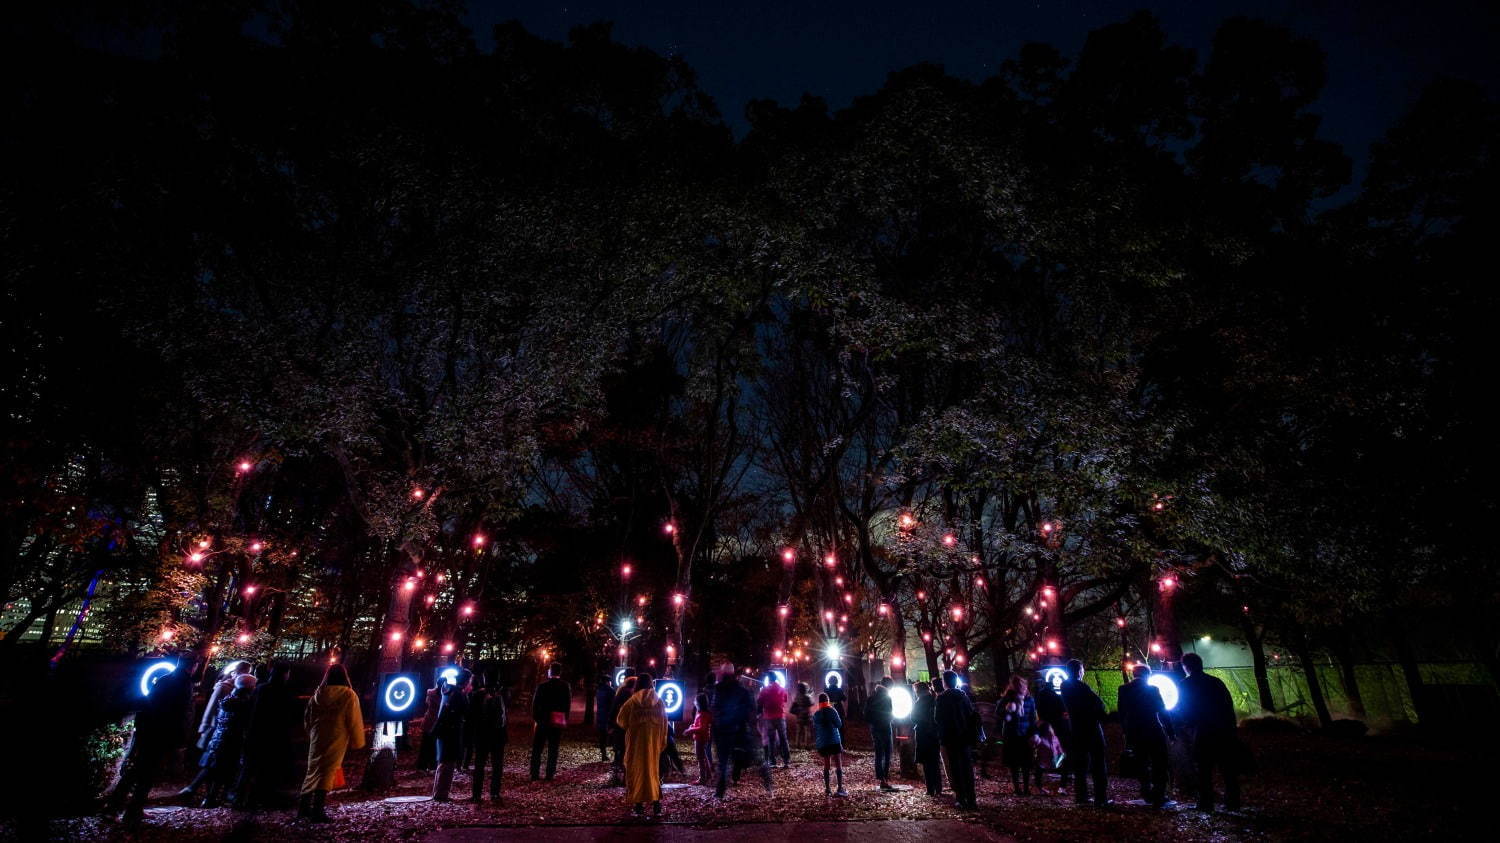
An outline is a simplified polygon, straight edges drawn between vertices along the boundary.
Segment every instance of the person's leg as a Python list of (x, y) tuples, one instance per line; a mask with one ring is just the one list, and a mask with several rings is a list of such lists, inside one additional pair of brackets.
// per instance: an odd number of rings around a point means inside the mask
[(716, 740), (715, 750), (718, 757), (718, 771), (716, 783), (716, 796), (720, 797), (724, 795), (731, 773), (731, 762), (732, 750), (726, 741)]
[(791, 754), (787, 724), (785, 718), (774, 720), (774, 732), (776, 739), (779, 743), (780, 751), (784, 765), (789, 767)]
[(833, 756), (837, 781), (837, 788), (834, 795), (843, 797), (848, 795), (844, 783), (844, 771), (842, 765), (842, 754), (841, 752)]
[(439, 738), (437, 742), (436, 752), (437, 760), (436, 771), (434, 779), (433, 800), (439, 802), (449, 801), (451, 786), (456, 764), (461, 757), (462, 750), (460, 746), (454, 746), (449, 739)]
[(475, 741), (473, 767), (471, 773), (471, 801), (478, 804), (482, 799), (485, 768), (489, 749), (485, 741)]
[(1102, 805), (1110, 801), (1108, 785), (1107, 758), (1102, 733), (1094, 741), (1090, 753), (1091, 775), (1093, 780), (1094, 796), (1095, 803)]
[(1197, 786), (1196, 807), (1201, 811), (1211, 811), (1215, 800), (1215, 796), (1213, 788), (1213, 753), (1207, 745), (1207, 740), (1201, 736), (1194, 741), (1193, 754)]
[(562, 729), (557, 727), (547, 727), (547, 757), (546, 780), (551, 781), (554, 777), (556, 772)]
[(711, 756), (708, 750), (709, 743), (705, 741), (695, 741), (694, 747), (696, 760), (699, 772), (699, 785), (707, 785), (712, 781), (711, 764)]
[(1225, 791), (1223, 803), (1225, 810), (1238, 811), (1241, 806), (1241, 796), (1239, 779), (1237, 738), (1231, 735), (1226, 737), (1219, 745), (1216, 760), (1224, 780)]
[(823, 756), (823, 776), (825, 787), (825, 796), (830, 796), (832, 792), (831, 787), (831, 774), (832, 760), (830, 756)]
[(138, 823), (144, 815), (144, 807), (152, 788), (159, 777), (166, 762), (169, 750), (158, 747), (144, 747), (137, 757), (136, 766), (132, 783), (125, 806), (125, 818), (128, 823)]
[(540, 776), (541, 755), (543, 747), (546, 742), (546, 727), (539, 724), (534, 726), (530, 760), (530, 779), (535, 782)]
[[(499, 802), (503, 789), (503, 778), (507, 743), (503, 739), (492, 746), (490, 796), (492, 801)], [(501, 737), (505, 735), (502, 730)]]

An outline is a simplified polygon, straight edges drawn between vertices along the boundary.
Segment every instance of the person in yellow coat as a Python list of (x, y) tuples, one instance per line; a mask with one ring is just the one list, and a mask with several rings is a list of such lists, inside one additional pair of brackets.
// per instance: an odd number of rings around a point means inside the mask
[(645, 801), (651, 801), (654, 817), (661, 814), (661, 789), (660, 760), (667, 738), (667, 717), (664, 705), (654, 690), (653, 676), (644, 673), (638, 675), (636, 687), (641, 689), (628, 698), (620, 707), (615, 721), (625, 732), (626, 747), (624, 761), (627, 802), (633, 803), (633, 812), (640, 817)]
[(325, 810), (326, 794), (333, 786), (340, 773), (346, 751), (364, 747), (364, 728), (358, 695), (352, 690), (347, 672), (342, 665), (334, 664), (328, 669), (323, 681), (309, 701), (304, 717), (304, 725), (309, 735), (308, 771), (302, 786), (298, 815), (319, 822), (330, 822)]

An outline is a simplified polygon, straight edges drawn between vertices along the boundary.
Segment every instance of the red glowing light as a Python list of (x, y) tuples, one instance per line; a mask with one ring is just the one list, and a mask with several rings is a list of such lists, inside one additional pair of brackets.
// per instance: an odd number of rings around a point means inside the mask
[(442, 652), (446, 654), (454, 652), (455, 646), (452, 642), (445, 642), (442, 646)]
[(780, 648), (773, 650), (773, 657), (778, 661), (782, 660), (784, 656), (784, 651)]
[(417, 581), (413, 578), (408, 578), (404, 585), (404, 588), (409, 591), (414, 590), (417, 586)]
[(955, 662), (962, 665), (965, 661), (965, 657), (961, 652), (955, 656)]
[(255, 585), (247, 585), (244, 589), (244, 594), (248, 595), (252, 595), (256, 592), (257, 588)]
[(977, 576), (975, 579), (975, 583), (976, 587), (981, 588), (985, 588), (985, 579), (981, 576)]
[(963, 616), (963, 607), (955, 606), (951, 608), (950, 613), (955, 621), (960, 620)]
[(1054, 525), (1050, 522), (1043, 522), (1040, 526), (1041, 531), (1044, 533), (1050, 533), (1054, 530)]
[(216, 654), (221, 651), (221, 646), (217, 644), (213, 644), (209, 650), (211, 654)]
[(163, 630), (160, 636), (162, 640), (170, 640), (173, 636), (173, 631), (169, 629), (167, 630)]
[(475, 548), (481, 547), (485, 544), (486, 538), (483, 534), (477, 534), (472, 538), (472, 543)]
[(1056, 651), (1059, 649), (1059, 642), (1055, 639), (1049, 639), (1047, 642), (1047, 647), (1049, 650)]
[(946, 546), (953, 547), (957, 542), (956, 536), (951, 533), (943, 534), (942, 543)]
[(441, 573), (435, 574), (435, 582), (441, 583), (445, 581), (445, 574)]
[(835, 586), (842, 587), (844, 583), (844, 580), (842, 576), (835, 576)]
[(425, 643), (424, 639), (420, 638), (416, 638), (413, 642), (413, 647), (416, 649), (420, 649), (424, 647)]
[(915, 526), (915, 518), (909, 513), (902, 513), (899, 518), (899, 524), (902, 529), (910, 529)]
[(249, 544), (249, 550), (253, 553), (258, 553), (262, 550), (263, 546), (261, 542), (256, 541)]
[(921, 635), (923, 642), (931, 642), (932, 637), (930, 632), (923, 632)]
[(841, 614), (839, 618), (840, 623), (848, 623), (848, 614)]
[(916, 594), (917, 599), (920, 601), (925, 601), (927, 597), (927, 593), (923, 590), (919, 590)]
[(436, 602), (436, 596), (431, 594), (425, 595), (425, 602), (430, 605)]
[(190, 554), (188, 558), (192, 562), (197, 563), (201, 563), (204, 558), (204, 554), (200, 552), (195, 552)]
[(475, 609), (473, 605), (465, 605), (462, 609), (462, 614), (467, 616), (471, 616), (475, 613)]
[(1114, 620), (1117, 627), (1122, 628), (1126, 626), (1126, 619), (1123, 617), (1118, 617)]
[(403, 633), (399, 631), (392, 631), (389, 637), (391, 641), (395, 642), (399, 642), (403, 637)]
[(834, 612), (831, 610), (826, 610), (824, 613), (825, 620), (831, 622), (834, 618)]
[(638, 606), (645, 606), (647, 602), (647, 597), (643, 595), (638, 598), (637, 602)]
[(1169, 590), (1175, 587), (1177, 583), (1175, 578), (1171, 576), (1165, 576), (1160, 581), (1160, 587), (1164, 590)]
[(1158, 642), (1151, 642), (1150, 648), (1153, 653), (1160, 653), (1162, 650), (1162, 645)]
[(1039, 654), (1038, 654), (1034, 652), (1030, 654), (1030, 658), (1035, 661), (1039, 659)]
[(424, 490), (420, 488), (414, 488), (411, 493), (412, 498), (416, 500), (420, 500), (424, 498), (425, 494)]
[(899, 654), (892, 654), (891, 663), (894, 667), (900, 667), (904, 666), (904, 658)]
[(844, 601), (849, 604), (852, 604), (854, 598), (853, 597), (852, 593), (845, 593), (843, 596)]
[(241, 644), (248, 644), (251, 640), (251, 636), (247, 633), (241, 633), (237, 638), (237, 642)]
[(674, 593), (672, 597), (672, 601), (674, 605), (680, 607), (684, 605), (685, 601), (685, 596), (680, 593)]
[(782, 558), (784, 562), (791, 563), (795, 561), (796, 557), (796, 553), (794, 549), (790, 548), (787, 548), (782, 551)]
[(676, 651), (675, 645), (668, 643), (665, 648), (668, 656), (671, 657), (675, 655)]
[(248, 472), (252, 469), (253, 465), (249, 460), (243, 460), (238, 463), (237, 467), (238, 473), (244, 473)]
[(784, 618), (789, 616), (789, 606), (783, 604), (778, 607), (778, 613), (780, 617)]
[(617, 653), (619, 657), (623, 658), (627, 656), (628, 652), (627, 648), (625, 646), (621, 646), (617, 649)]
[(890, 608), (888, 604), (883, 603), (878, 606), (878, 613), (883, 616), (884, 616), (889, 614)]
[(632, 573), (633, 568), (630, 564), (626, 563), (621, 565), (621, 573), (622, 577), (629, 577)]
[(824, 561), (828, 567), (835, 567), (837, 564), (837, 559), (836, 555), (832, 553), (825, 554)]
[(674, 522), (669, 521), (663, 524), (663, 532), (669, 535), (676, 533), (676, 526)]

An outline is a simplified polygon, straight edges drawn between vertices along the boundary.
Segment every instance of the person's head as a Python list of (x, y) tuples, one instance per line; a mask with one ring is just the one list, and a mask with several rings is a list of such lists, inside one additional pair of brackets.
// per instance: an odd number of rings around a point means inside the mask
[(1028, 695), (1029, 689), (1029, 683), (1024, 677), (1018, 674), (1012, 674), (1008, 682), (1007, 691), (1014, 694), (1019, 697), (1024, 697)]
[(1182, 665), (1188, 675), (1194, 675), (1203, 672), (1203, 664), (1201, 656), (1196, 653), (1186, 653), (1182, 659)]
[(708, 710), (710, 706), (709, 696), (705, 693), (699, 693), (696, 698), (696, 705), (699, 710)]
[(248, 672), (237, 675), (234, 680), (234, 689), (237, 694), (247, 694), (252, 691), (257, 686), (257, 681), (254, 675)]
[(720, 681), (729, 681), (735, 679), (736, 675), (736, 670), (735, 666), (732, 662), (726, 661), (719, 666), (719, 673)]
[(1132, 676), (1138, 680), (1144, 680), (1151, 672), (1150, 668), (1146, 664), (1136, 663), (1132, 669)]
[(828, 677), (828, 687), (833, 688), (838, 688), (841, 686), (841, 682), (840, 678), (836, 673)]
[(891, 676), (883, 676), (879, 682), (880, 686), (888, 689), (892, 686), (894, 681)]
[(268, 681), (278, 683), (284, 683), (289, 682), (292, 670), (292, 666), (289, 662), (283, 661), (278, 661), (273, 663), (270, 667), (268, 675)]
[(932, 691), (935, 695), (943, 693), (946, 689), (945, 683), (942, 677), (937, 677), (932, 680)]
[(817, 697), (817, 701), (820, 705), (829, 703), (830, 699), (827, 693), (822, 693), (820, 692)]
[(196, 652), (189, 650), (177, 651), (176, 658), (178, 668), (182, 675), (191, 675), (198, 663), (199, 657)]
[(633, 690), (637, 685), (637, 677), (633, 675), (624, 678), (621, 684), (621, 688)]
[(351, 687), (351, 683), (346, 669), (342, 663), (339, 663), (328, 666), (322, 685)]
[(944, 686), (948, 689), (954, 689), (959, 687), (959, 677), (955, 670), (945, 670), (942, 675)]
[(643, 672), (637, 675), (637, 681), (636, 688), (640, 690), (648, 690), (653, 688), (654, 680), (653, 675), (647, 672)]
[(1066, 663), (1065, 668), (1067, 675), (1074, 680), (1081, 680), (1085, 674), (1084, 665), (1079, 659), (1072, 659)]
[(1049, 740), (1053, 738), (1054, 734), (1052, 725), (1046, 721), (1042, 721), (1038, 727), (1038, 734), (1043, 738)]
[(242, 660), (236, 663), (233, 670), (234, 674), (239, 675), (244, 675), (249, 674), (252, 672), (254, 665), (249, 661)]
[(474, 674), (469, 669), (459, 669), (453, 683), (450, 687), (452, 691), (467, 691), (471, 686)]
[(551, 678), (556, 679), (560, 679), (564, 678), (564, 671), (561, 665), (554, 662), (548, 666), (547, 675)]
[(930, 683), (923, 681), (919, 681), (913, 686), (915, 694), (919, 697), (927, 695), (930, 691), (931, 687)]
[(806, 682), (799, 681), (796, 687), (799, 695), (808, 694), (810, 691), (809, 687)]
[(613, 679), (606, 675), (604, 676), (600, 676), (597, 681), (597, 685), (607, 687), (611, 687), (613, 684)]

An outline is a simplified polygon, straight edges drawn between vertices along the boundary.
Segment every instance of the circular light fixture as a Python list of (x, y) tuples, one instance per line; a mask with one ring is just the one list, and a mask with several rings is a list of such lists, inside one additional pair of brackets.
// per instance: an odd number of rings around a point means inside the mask
[(415, 684), (411, 678), (406, 676), (397, 676), (387, 685), (384, 695), (384, 704), (388, 711), (399, 714), (412, 706), (417, 696)]
[(657, 683), (656, 692), (661, 700), (666, 714), (671, 717), (681, 711), (685, 700), (685, 694), (681, 685), (675, 681), (663, 681)]
[(140, 684), (140, 691), (142, 696), (148, 696), (156, 683), (160, 678), (176, 670), (177, 666), (175, 662), (164, 660), (154, 662), (146, 668), (141, 677)]
[(1047, 669), (1043, 672), (1043, 681), (1055, 689), (1059, 689), (1061, 685), (1067, 678), (1067, 673), (1063, 668), (1054, 666)]
[(910, 716), (914, 707), (913, 697), (906, 687), (897, 685), (888, 690), (892, 708), (892, 717), (903, 720)]
[(1147, 684), (1158, 689), (1161, 694), (1166, 710), (1174, 710), (1179, 701), (1179, 692), (1176, 682), (1166, 673), (1154, 672), (1147, 677)]

